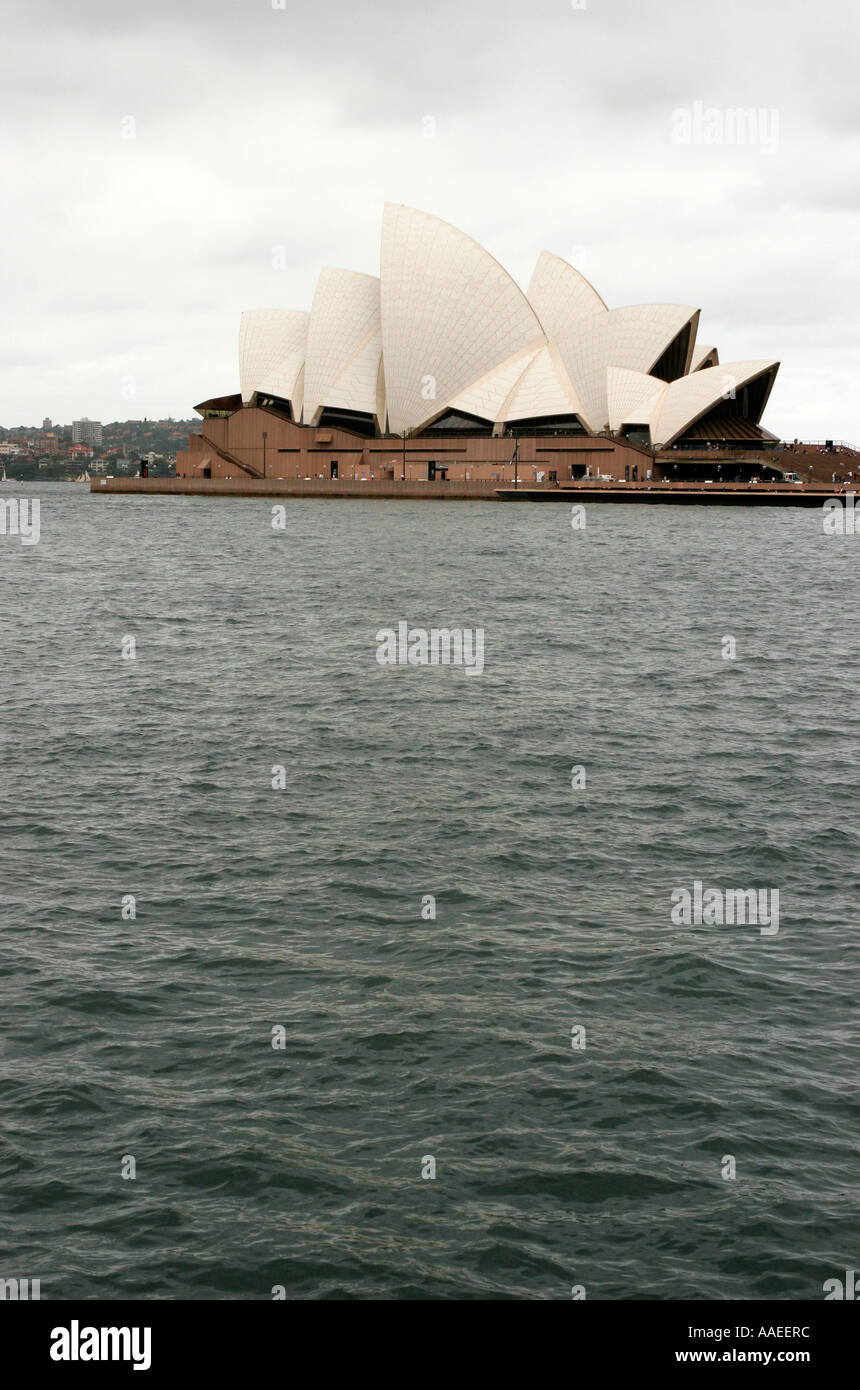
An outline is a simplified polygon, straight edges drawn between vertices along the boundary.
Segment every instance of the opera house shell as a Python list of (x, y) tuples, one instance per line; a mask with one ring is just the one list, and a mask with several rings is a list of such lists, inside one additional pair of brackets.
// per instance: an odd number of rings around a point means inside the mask
[[(759, 425), (779, 365), (771, 359), (720, 363), (716, 347), (698, 343), (699, 310), (695, 306), (651, 303), (610, 309), (580, 271), (547, 250), (539, 255), (526, 293), (488, 252), (466, 234), (426, 212), (388, 203), (383, 214), (379, 276), (335, 268), (322, 269), (309, 310), (261, 309), (242, 314), (239, 339), (240, 395), (209, 400), (196, 408), (210, 424), (253, 410), (291, 425), (294, 444), (277, 449), (280, 456), (301, 450), (299, 469), (313, 466), (304, 455), (358, 436), (363, 468), (374, 466), (370, 440), (379, 441), (377, 460), (394, 468), (393, 437), (403, 441), (403, 466), (423, 467), (435, 441), (447, 441), (450, 460), (498, 469), (510, 456), (513, 438), (536, 441), (531, 453), (547, 457), (547, 438), (569, 442), (564, 458), (556, 451), (564, 476), (574, 476), (571, 449), (585, 459), (589, 440), (614, 440), (652, 451), (730, 441), (761, 449), (775, 438)], [(227, 463), (258, 473), (290, 465), (290, 459), (260, 458), (260, 419), (249, 429), (210, 434), (217, 472)]]

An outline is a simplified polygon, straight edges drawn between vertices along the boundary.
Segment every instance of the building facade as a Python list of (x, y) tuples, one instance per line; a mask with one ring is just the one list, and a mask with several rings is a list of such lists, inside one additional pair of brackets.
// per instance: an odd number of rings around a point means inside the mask
[(86, 417), (72, 423), (72, 444), (83, 444), (95, 447), (102, 447), (102, 426), (101, 422), (90, 420)]

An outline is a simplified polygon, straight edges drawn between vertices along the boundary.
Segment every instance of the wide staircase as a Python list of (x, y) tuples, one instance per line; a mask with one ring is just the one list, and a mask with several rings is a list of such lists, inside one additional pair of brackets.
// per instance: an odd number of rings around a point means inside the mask
[(212, 450), (222, 460), (238, 468), (247, 476), (259, 478), (264, 477), (263, 470), (243, 460), (220, 444), (217, 444), (205, 435), (198, 436), (203, 442), (204, 449)]
[(860, 451), (844, 441), (799, 441), (795, 443), (781, 443), (768, 460), (785, 472), (796, 472), (804, 482), (831, 483), (835, 477), (836, 481), (842, 481), (851, 473), (856, 479), (860, 473)]

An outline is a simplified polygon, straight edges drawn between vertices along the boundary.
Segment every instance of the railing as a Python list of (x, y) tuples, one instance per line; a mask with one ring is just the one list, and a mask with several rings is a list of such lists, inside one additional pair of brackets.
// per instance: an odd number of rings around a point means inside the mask
[(773, 445), (774, 449), (790, 449), (795, 447), (808, 448), (820, 448), (847, 449), (853, 452), (860, 452), (855, 446), (844, 440), (795, 440), (793, 441), (782, 441)]

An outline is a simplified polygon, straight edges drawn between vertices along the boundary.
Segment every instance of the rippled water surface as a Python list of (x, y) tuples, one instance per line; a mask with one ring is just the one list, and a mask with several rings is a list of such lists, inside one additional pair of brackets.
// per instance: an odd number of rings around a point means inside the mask
[[(858, 788), (860, 753), (857, 667), (859, 538), (826, 538), (816, 511), (590, 506), (584, 533), (571, 530), (568, 506), (288, 500), (285, 531), (271, 527), (271, 501), (91, 496), (82, 486), (43, 485), (39, 545), (0, 536), (3, 773), (0, 794), (4, 873), (0, 951), (0, 1276), (41, 1277), (43, 1297), (270, 1298), (277, 1284), (292, 1298), (567, 1298), (581, 1284), (590, 1298), (820, 1298), (823, 1280), (858, 1266)], [(486, 671), (379, 666), (376, 630), (398, 623), (485, 628)], [(670, 893), (697, 880), (718, 887), (780, 889), (780, 929), (674, 926)], [(737, 660), (721, 657), (724, 635), (737, 638)], [(587, 788), (572, 790), (571, 767), (585, 767)], [(421, 917), (426, 894), (436, 896), (436, 920)], [(121, 916), (126, 894), (136, 897), (136, 919)], [(127, 635), (136, 638), (136, 660), (120, 656)]]

